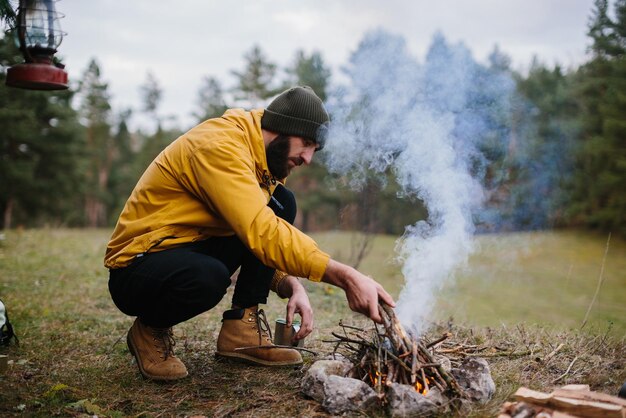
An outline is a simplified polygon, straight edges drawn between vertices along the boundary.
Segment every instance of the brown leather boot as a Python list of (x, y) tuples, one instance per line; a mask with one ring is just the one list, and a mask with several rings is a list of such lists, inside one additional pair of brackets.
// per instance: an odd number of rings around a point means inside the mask
[(271, 331), (263, 310), (258, 310), (257, 306), (244, 309), (234, 309), (224, 312), (221, 329), (218, 338), (216, 355), (236, 360), (267, 366), (285, 366), (302, 364), (302, 357), (297, 350), (286, 348), (266, 348), (274, 346), (271, 339)]
[(175, 342), (173, 337), (172, 328), (154, 328), (145, 325), (137, 318), (127, 334), (127, 343), (130, 351), (135, 357), (140, 371), (144, 377), (155, 380), (175, 380), (183, 378), (188, 375), (187, 369), (180, 359), (174, 355), (173, 349)]

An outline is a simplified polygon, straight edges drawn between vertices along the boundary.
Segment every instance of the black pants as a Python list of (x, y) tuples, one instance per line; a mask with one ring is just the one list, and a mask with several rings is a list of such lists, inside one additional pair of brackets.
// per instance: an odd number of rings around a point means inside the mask
[[(127, 267), (110, 270), (109, 291), (116, 306), (127, 315), (139, 317), (144, 324), (154, 327), (169, 327), (187, 320), (212, 308), (220, 302), (231, 282), (230, 277), (241, 266), (235, 287), (232, 303), (241, 307), (248, 307), (261, 303), (266, 303), (272, 278), (275, 270), (264, 265), (252, 254), (236, 236), (229, 237), (215, 237), (205, 240), (162, 251), (149, 253), (137, 258)], [(280, 184), (275, 190), (268, 206), (280, 217), (293, 224), (296, 213), (296, 203), (293, 194)]]

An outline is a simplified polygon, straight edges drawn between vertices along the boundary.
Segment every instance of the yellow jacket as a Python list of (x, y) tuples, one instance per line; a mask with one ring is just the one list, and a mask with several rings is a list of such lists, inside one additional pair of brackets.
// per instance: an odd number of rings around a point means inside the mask
[(179, 137), (160, 153), (143, 174), (125, 205), (106, 250), (105, 266), (113, 269), (129, 265), (138, 254), (160, 251), (183, 244), (218, 236), (237, 235), (259, 260), (266, 265), (299, 277), (305, 277), (315, 281), (321, 280), (329, 259), (328, 255), (320, 250), (312, 239), (276, 215), (267, 205), (277, 182), (269, 173), (261, 129), (262, 108), (248, 112), (241, 109), (231, 109), (220, 118), (208, 120)]

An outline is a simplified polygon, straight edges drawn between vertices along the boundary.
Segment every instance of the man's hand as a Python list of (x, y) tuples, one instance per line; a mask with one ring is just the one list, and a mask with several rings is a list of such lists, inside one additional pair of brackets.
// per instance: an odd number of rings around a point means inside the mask
[(280, 294), (290, 298), (286, 310), (286, 315), (287, 327), (291, 327), (296, 313), (301, 316), (301, 325), (300, 329), (292, 339), (292, 343), (294, 343), (310, 334), (313, 329), (313, 313), (308, 296), (305, 289), (297, 278), (293, 276), (288, 276), (280, 283)]
[(381, 285), (371, 278), (359, 272), (355, 269), (331, 259), (328, 264), (326, 271), (322, 280), (327, 283), (332, 284), (341, 288), (345, 291), (347, 299), (350, 309), (356, 312), (361, 313), (367, 316), (377, 323), (383, 323), (378, 308), (379, 301), (384, 302), (393, 307), (396, 305), (393, 299), (384, 289)]

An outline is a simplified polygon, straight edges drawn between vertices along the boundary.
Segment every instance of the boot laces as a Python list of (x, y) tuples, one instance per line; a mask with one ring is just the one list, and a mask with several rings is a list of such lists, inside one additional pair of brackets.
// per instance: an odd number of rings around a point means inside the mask
[(259, 345), (261, 345), (263, 337), (267, 338), (272, 343), (272, 337), (271, 328), (267, 319), (265, 313), (263, 309), (258, 309), (256, 313), (252, 312), (250, 313), (256, 318), (256, 324), (259, 335)]
[(153, 340), (155, 343), (155, 347), (157, 347), (157, 351), (162, 354), (163, 361), (170, 357), (174, 357), (173, 349), (176, 344), (174, 337), (172, 327), (168, 328), (152, 328)]

